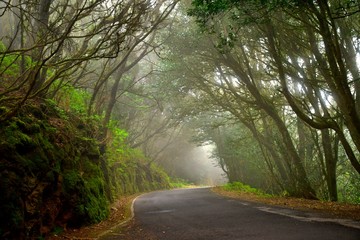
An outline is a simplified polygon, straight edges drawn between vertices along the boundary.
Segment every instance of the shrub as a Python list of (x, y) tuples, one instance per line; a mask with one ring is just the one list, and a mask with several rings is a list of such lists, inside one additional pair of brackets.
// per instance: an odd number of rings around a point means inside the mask
[(252, 187), (248, 185), (246, 185), (240, 182), (231, 182), (233, 183), (228, 183), (221, 187), (225, 190), (228, 191), (241, 192), (255, 194), (261, 196), (267, 197), (271, 195), (267, 194), (260, 190)]

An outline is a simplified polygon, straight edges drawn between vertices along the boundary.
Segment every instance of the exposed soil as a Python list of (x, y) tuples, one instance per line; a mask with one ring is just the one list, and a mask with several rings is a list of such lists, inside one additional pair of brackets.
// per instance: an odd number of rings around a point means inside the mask
[[(129, 220), (131, 217), (131, 205), (133, 200), (138, 195), (133, 195), (131, 196), (123, 197), (111, 206), (110, 218), (98, 224), (77, 229), (68, 229), (61, 234), (52, 236), (50, 240), (57, 239), (97, 239), (101, 236), (108, 236), (104, 239), (115, 239), (120, 237), (125, 240), (140, 239), (155, 239), (150, 233), (146, 233), (136, 222), (135, 220)], [(328, 217), (350, 219), (360, 221), (360, 205), (354, 204), (349, 204), (333, 202), (327, 202), (315, 200), (309, 200), (297, 198), (281, 197), (260, 197), (251, 193), (233, 192), (224, 191), (220, 187), (216, 187), (211, 190), (220, 195), (233, 198), (279, 206), (295, 209), (320, 212), (326, 214)], [(116, 234), (112, 236), (111, 231), (117, 229)], [(125, 222), (127, 224), (120, 224)]]

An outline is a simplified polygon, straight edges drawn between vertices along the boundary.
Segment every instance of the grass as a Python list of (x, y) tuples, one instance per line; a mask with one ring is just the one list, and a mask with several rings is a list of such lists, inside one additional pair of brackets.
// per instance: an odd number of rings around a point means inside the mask
[(335, 202), (328, 202), (317, 200), (311, 200), (299, 198), (281, 196), (271, 195), (264, 193), (260, 190), (251, 187), (241, 183), (235, 182), (233, 183), (229, 183), (223, 186), (216, 187), (212, 188), (212, 191), (219, 195), (231, 198), (236, 199), (278, 206), (294, 209), (302, 210), (321, 213), (327, 217), (336, 218), (351, 219), (356, 221), (360, 221), (360, 204), (351, 204)]
[(194, 186), (195, 185), (183, 179), (177, 178), (172, 178), (170, 184), (170, 186), (172, 189), (177, 188), (186, 188)]
[(226, 191), (235, 192), (247, 193), (254, 194), (260, 197), (271, 197), (272, 195), (266, 193), (258, 189), (252, 187), (248, 185), (244, 184), (240, 182), (231, 182), (233, 183), (228, 183), (220, 187), (221, 188)]

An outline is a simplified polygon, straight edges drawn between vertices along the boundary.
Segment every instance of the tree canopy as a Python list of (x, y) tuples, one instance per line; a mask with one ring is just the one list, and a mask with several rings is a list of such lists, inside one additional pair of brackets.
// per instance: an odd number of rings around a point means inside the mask
[[(46, 116), (48, 105), (52, 106), (48, 116), (76, 119), (80, 118), (78, 126), (67, 128), (86, 133), (80, 137), (79, 145), (98, 147), (96, 163), (89, 164), (87, 169), (96, 173), (105, 191), (96, 192), (104, 201), (114, 199), (115, 194), (142, 190), (129, 184), (141, 185), (143, 180), (150, 178), (152, 183), (142, 189), (166, 185), (167, 176), (157, 167), (162, 166), (172, 177), (182, 177), (197, 181), (202, 179), (202, 165), (193, 160), (196, 146), (213, 145), (212, 157), (231, 183), (240, 181), (269, 193), (313, 199), (360, 202), (360, 38), (360, 4), (351, 0), (323, 0), (309, 1), (287, 0), (196, 0), (188, 1), (168, 0), (149, 1), (145, 0), (58, 0), (0, 1), (0, 113), (0, 123), (14, 131), (21, 141), (33, 144), (26, 135), (28, 121), (22, 124), (19, 118), (29, 115), (29, 119), (40, 119), (50, 121), (40, 127), (41, 133), (56, 140), (49, 127), (50, 134), (45, 134), (47, 126), (63, 127), (62, 122)], [(76, 171), (68, 174), (66, 179), (82, 179), (90, 193), (93, 186), (86, 185), (80, 165)], [(26, 112), (33, 105), (43, 108), (38, 115)], [(90, 126), (93, 131), (82, 131), (82, 125)], [(183, 173), (196, 168), (196, 174)], [(85, 154), (85, 162), (92, 159)], [(8, 140), (14, 140), (7, 131)], [(74, 151), (71, 156), (78, 157)]]

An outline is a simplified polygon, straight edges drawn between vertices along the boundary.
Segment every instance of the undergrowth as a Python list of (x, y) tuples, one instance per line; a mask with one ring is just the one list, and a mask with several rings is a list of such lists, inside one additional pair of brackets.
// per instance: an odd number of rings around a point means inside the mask
[(191, 186), (195, 185), (186, 180), (179, 178), (171, 178), (170, 181), (170, 187), (173, 188), (185, 188)]
[(249, 193), (254, 194), (258, 196), (265, 197), (271, 197), (271, 195), (266, 193), (259, 189), (254, 188), (248, 185), (244, 184), (240, 182), (231, 182), (233, 183), (228, 183), (222, 186), (221, 188), (226, 191), (237, 192)]

